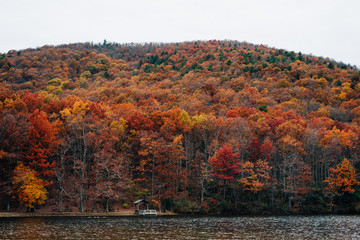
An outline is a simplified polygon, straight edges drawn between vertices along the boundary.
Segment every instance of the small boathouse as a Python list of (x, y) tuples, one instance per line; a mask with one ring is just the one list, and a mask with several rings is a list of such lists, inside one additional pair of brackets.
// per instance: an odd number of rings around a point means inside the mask
[[(157, 211), (154, 209), (149, 209), (149, 202), (144, 199), (141, 199), (134, 202), (135, 206), (135, 214), (141, 215), (144, 216), (155, 216), (157, 215)], [(145, 204), (145, 210), (144, 207), (141, 207), (141, 205), (144, 206)], [(142, 208), (144, 209), (141, 209)]]

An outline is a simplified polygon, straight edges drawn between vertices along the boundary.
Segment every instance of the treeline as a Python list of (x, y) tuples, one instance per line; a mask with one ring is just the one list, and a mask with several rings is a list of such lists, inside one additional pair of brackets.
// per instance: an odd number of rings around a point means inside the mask
[(180, 212), (267, 213), (302, 212), (310, 213), (337, 212), (358, 212), (360, 205), (358, 190), (360, 114), (360, 73), (355, 67), (327, 59), (259, 45), (229, 41), (190, 42), (174, 44), (118, 44), (105, 42), (101, 44), (75, 44), (7, 52), (0, 57), (0, 207), (4, 210), (14, 210), (22, 206), (32, 208), (44, 205), (52, 210), (109, 211), (130, 207), (134, 199), (146, 197), (159, 210), (169, 209)]

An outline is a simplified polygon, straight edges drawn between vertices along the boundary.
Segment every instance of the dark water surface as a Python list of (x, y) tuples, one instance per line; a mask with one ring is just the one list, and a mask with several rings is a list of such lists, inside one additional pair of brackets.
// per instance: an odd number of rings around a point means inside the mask
[(70, 217), (48, 217), (26, 218), (0, 218), (0, 239), (114, 239), (360, 239), (360, 216), (334, 216), (329, 216), (210, 216), (178, 216), (156, 217), (108, 217), (104, 218)]

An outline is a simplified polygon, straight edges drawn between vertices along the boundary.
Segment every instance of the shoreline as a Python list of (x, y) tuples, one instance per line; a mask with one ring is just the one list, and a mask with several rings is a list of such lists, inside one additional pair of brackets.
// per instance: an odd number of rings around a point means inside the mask
[[(116, 216), (126, 217), (139, 216), (133, 212), (128, 212), (94, 212), (96, 213), (90, 212), (0, 212), (0, 218), (25, 217), (118, 217)], [(179, 215), (179, 214), (171, 212), (166, 212), (168, 213), (158, 213), (157, 217), (158, 216), (172, 216)]]
[[(136, 216), (143, 217), (136, 214), (132, 211), (122, 212), (107, 212), (109, 213), (103, 212), (0, 212), (0, 218), (15, 218), (20, 217), (18, 218), (35, 217), (82, 217), (95, 218), (118, 217), (138, 217)], [(176, 213), (169, 211), (165, 213), (158, 213), (157, 216), (189, 216), (193, 215), (200, 216), (256, 216), (254, 217), (263, 216), (315, 216), (319, 215), (340, 216), (346, 215), (344, 216), (359, 216), (360, 213), (291, 213), (293, 214), (287, 213), (283, 213), (261, 214), (219, 214), (215, 213), (207, 214), (202, 214)]]

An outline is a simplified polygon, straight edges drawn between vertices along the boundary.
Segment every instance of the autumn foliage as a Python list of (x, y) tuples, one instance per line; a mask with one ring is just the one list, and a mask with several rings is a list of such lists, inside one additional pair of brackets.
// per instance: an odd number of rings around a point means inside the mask
[(360, 169), (360, 72), (356, 67), (329, 59), (245, 42), (212, 40), (167, 44), (122, 44), (105, 42), (101, 44), (83, 43), (43, 47), (0, 54), (0, 210), (21, 210), (21, 206), (36, 208), (41, 205), (48, 209), (60, 211), (116, 211), (124, 206), (132, 206), (134, 200), (146, 197), (158, 209), (197, 213), (203, 212), (250, 213), (320, 213), (329, 212), (328, 203), (339, 212), (354, 212), (358, 203), (358, 173)]
[(330, 176), (325, 180), (324, 181), (327, 185), (326, 189), (325, 190), (333, 192), (338, 192), (338, 194), (348, 193), (352, 193), (355, 192), (354, 186), (359, 184), (359, 183), (356, 178), (355, 170), (351, 165), (349, 161), (345, 158), (340, 165), (340, 163), (335, 167), (337, 168), (330, 168)]
[(240, 173), (240, 168), (239, 163), (238, 154), (233, 153), (232, 148), (227, 144), (224, 145), (224, 146), (217, 151), (213, 157), (209, 159), (209, 162), (214, 170), (213, 176), (226, 181), (227, 180), (233, 180), (236, 174)]
[(46, 185), (43, 180), (37, 176), (36, 177), (36, 172), (29, 167), (25, 166), (21, 162), (14, 170), (13, 185), (14, 183), (14, 190), (18, 197), (21, 204), (23, 204), (29, 208), (33, 208), (38, 205), (43, 205), (47, 198), (47, 191), (44, 186)]
[(50, 177), (54, 175), (54, 168), (56, 163), (55, 161), (51, 162), (51, 157), (60, 142), (56, 135), (58, 130), (56, 127), (56, 122), (50, 123), (45, 113), (36, 109), (29, 117), (29, 121), (30, 125), (28, 138), (29, 148), (27, 155), (27, 160), (29, 161), (29, 165), (35, 170), (39, 172), (43, 177)]

